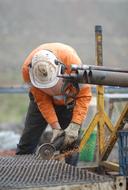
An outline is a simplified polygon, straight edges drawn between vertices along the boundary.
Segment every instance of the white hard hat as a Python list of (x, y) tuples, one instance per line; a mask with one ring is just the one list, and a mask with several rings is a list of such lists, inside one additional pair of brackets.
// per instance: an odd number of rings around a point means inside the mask
[(50, 88), (56, 85), (59, 80), (59, 77), (56, 76), (60, 73), (61, 67), (62, 66), (58, 64), (57, 66), (56, 62), (57, 58), (56, 57), (53, 53), (48, 50), (42, 50), (40, 51), (39, 51), (33, 56), (29, 71), (30, 78), (32, 85), (38, 88), (42, 88), (40, 89), (46, 88)]

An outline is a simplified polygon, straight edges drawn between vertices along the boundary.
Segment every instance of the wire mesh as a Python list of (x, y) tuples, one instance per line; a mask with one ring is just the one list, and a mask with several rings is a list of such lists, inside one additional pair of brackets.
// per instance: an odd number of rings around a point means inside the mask
[(18, 188), (16, 189), (31, 187), (54, 186), (62, 185), (67, 184), (89, 183), (104, 182), (112, 179), (105, 176), (95, 174), (83, 168), (80, 168), (69, 165), (63, 162), (58, 161), (54, 160), (44, 160), (38, 159), (33, 155), (26, 155), (24, 156), (0, 157), (0, 189), (9, 189)]

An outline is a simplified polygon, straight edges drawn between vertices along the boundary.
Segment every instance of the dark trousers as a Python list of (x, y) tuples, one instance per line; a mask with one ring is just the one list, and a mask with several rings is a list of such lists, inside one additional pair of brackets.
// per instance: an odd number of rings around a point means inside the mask
[[(29, 94), (30, 101), (29, 105), (28, 110), (26, 117), (25, 123), (25, 127), (24, 129), (18, 145), (17, 146), (16, 154), (18, 155), (27, 154), (31, 154), (35, 153), (35, 152), (40, 140), (40, 138), (42, 134), (46, 128), (48, 124), (44, 118), (39, 110), (37, 105), (35, 101), (34, 100), (33, 96), (30, 92)], [(61, 127), (63, 129), (67, 128), (67, 127), (71, 121), (72, 115), (72, 110), (67, 109), (67, 107), (65, 106), (55, 106), (55, 110)], [(66, 163), (76, 166), (79, 158), (79, 153), (73, 153), (72, 156), (67, 157), (65, 160)]]

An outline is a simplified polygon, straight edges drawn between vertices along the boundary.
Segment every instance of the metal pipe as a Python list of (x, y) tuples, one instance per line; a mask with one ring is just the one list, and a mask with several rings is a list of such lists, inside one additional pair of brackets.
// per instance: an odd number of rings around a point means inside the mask
[(96, 63), (98, 66), (102, 66), (103, 64), (103, 58), (102, 43), (102, 27), (100, 25), (96, 25), (95, 28), (95, 34), (96, 48)]
[(83, 70), (100, 70), (104, 71), (117, 72), (128, 73), (128, 70), (124, 70), (120, 68), (110, 68), (102, 66), (87, 65), (83, 64), (85, 65), (79, 65), (73, 64), (71, 65), (71, 69), (72, 71)]
[(117, 72), (110, 72), (99, 70), (89, 70), (91, 71), (85, 70), (80, 70), (76, 73), (73, 73), (69, 75), (67, 74), (59, 76), (60, 77), (64, 78), (65, 80), (74, 81), (79, 83), (88, 84), (99, 85), (110, 86), (127, 87), (128, 87), (128, 75), (127, 73)]
[(128, 75), (127, 73), (115, 72), (110, 72), (102, 71), (94, 70), (96, 71), (91, 70), (90, 72), (89, 70), (88, 77), (88, 83), (91, 84), (95, 84), (107, 86), (113, 86), (128, 87)]

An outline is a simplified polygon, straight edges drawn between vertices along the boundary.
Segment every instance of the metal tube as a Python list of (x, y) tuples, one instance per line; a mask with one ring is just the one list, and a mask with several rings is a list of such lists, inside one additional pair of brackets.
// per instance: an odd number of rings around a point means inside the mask
[(79, 70), (78, 73), (73, 73), (69, 75), (67, 74), (59, 76), (60, 77), (64, 78), (65, 80), (74, 81), (79, 83), (88, 84), (99, 85), (110, 86), (127, 87), (128, 87), (128, 73), (116, 72), (110, 72), (99, 70), (89, 70), (91, 71), (85, 70)]
[(108, 71), (113, 72), (111, 71), (115, 72), (119, 72), (128, 73), (128, 70), (123, 70), (120, 68), (110, 68), (102, 66), (87, 65), (78, 65), (72, 64), (71, 67), (72, 71), (85, 70), (97, 70)]
[(97, 65), (102, 66), (103, 64), (103, 58), (102, 43), (102, 27), (100, 25), (96, 25), (95, 28), (95, 33), (96, 47), (96, 61)]
[(96, 71), (91, 70), (90, 72), (89, 70), (88, 77), (88, 83), (91, 84), (95, 84), (109, 86), (113, 86), (128, 87), (128, 75), (127, 73), (115, 72), (110, 72), (102, 71), (94, 70)]

